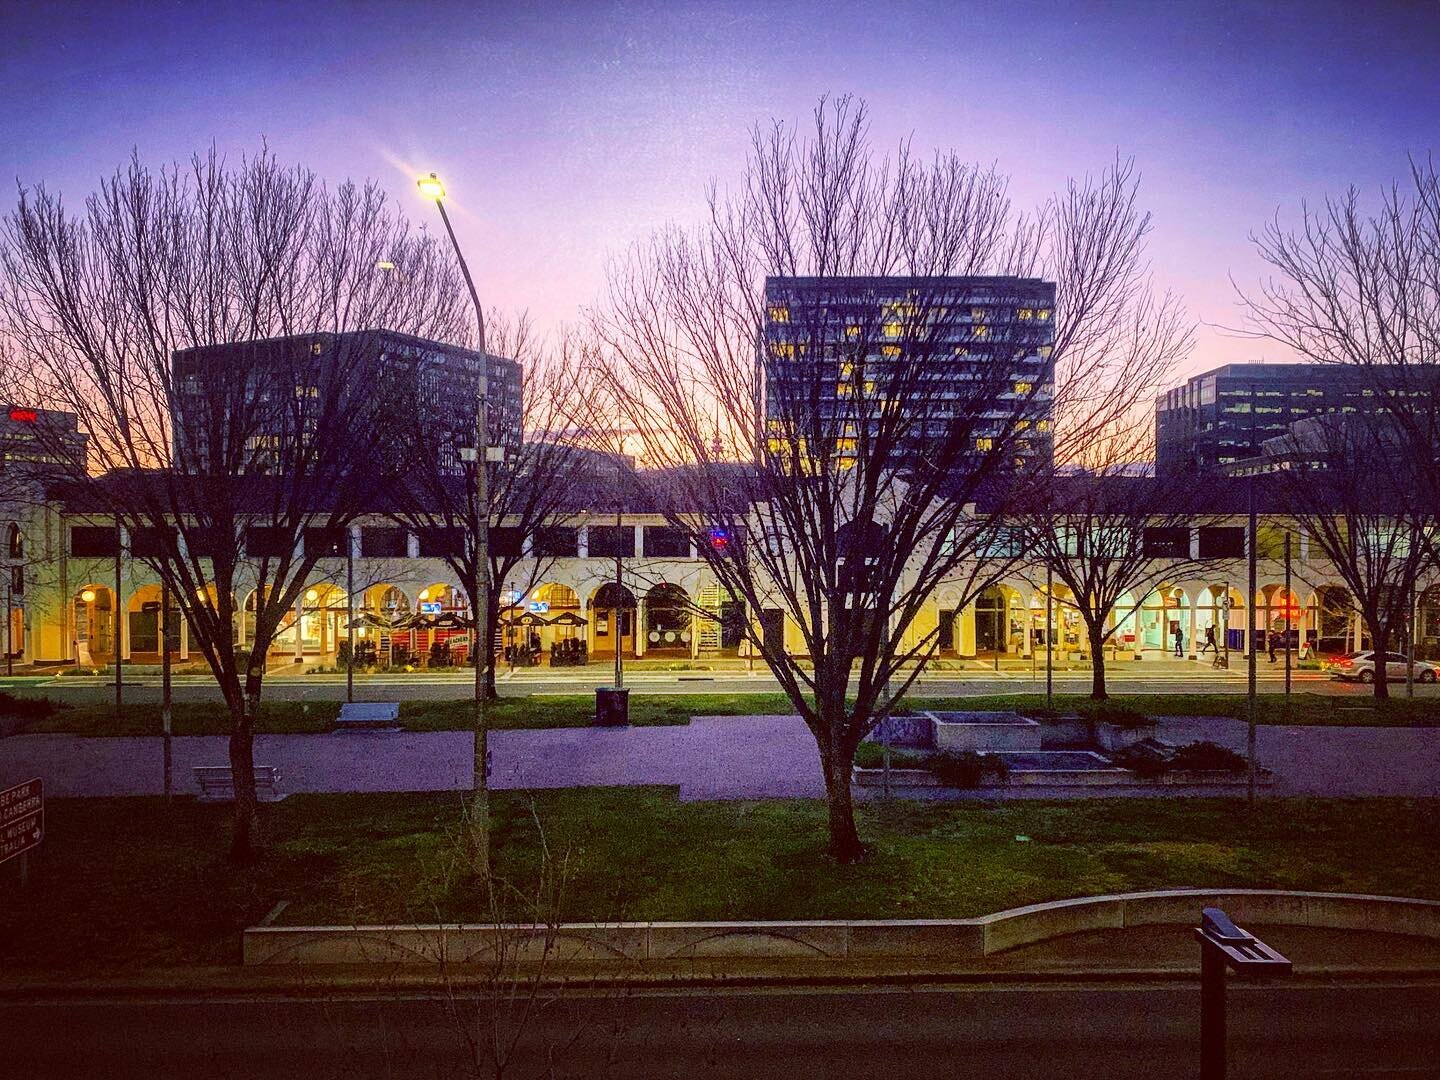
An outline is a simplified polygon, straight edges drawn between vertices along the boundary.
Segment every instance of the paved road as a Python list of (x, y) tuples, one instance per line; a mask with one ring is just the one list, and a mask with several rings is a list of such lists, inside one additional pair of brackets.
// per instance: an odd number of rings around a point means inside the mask
[[(515, 1076), (648, 1078), (773, 1077), (838, 1080), (884, 1076), (1021, 1080), (1048, 1077), (1142, 1080), (1196, 1075), (1198, 992), (1184, 984), (1029, 985), (899, 988), (765, 989), (573, 994), (549, 998), (519, 1039)], [(473, 1001), (394, 996), (368, 999), (56, 1001), (0, 1004), (0, 1029), (6, 1030), (6, 1076), (23, 1077), (266, 1078), (321, 1077), (405, 1078), (494, 1075), (475, 1066), (467, 1033), (489, 1039), (494, 1011)], [(1433, 1077), (1440, 1046), (1440, 985), (1432, 983), (1289, 984), (1232, 987), (1229, 1004), (1231, 1076), (1251, 1078)]]
[[(556, 788), (603, 785), (677, 785), (682, 799), (735, 799), (773, 797), (821, 797), (824, 787), (813, 740), (801, 721), (793, 716), (703, 717), (686, 726), (496, 731), (492, 734), (493, 784), (496, 788)], [(1440, 739), (1434, 729), (1264, 726), (1257, 730), (1258, 760), (1277, 773), (1277, 794), (1440, 796)], [(344, 732), (326, 735), (262, 735), (256, 737), (256, 762), (281, 767), (286, 792), (464, 790), (471, 782), (471, 737), (459, 731), (423, 733)], [(0, 741), (0, 786), (40, 774), (51, 796), (154, 794), (163, 791), (160, 739), (22, 735)], [(1163, 718), (1159, 729), (1165, 738), (1181, 742), (1204, 738), (1243, 750), (1247, 731), (1240, 721), (1216, 718)], [(177, 791), (194, 791), (191, 766), (227, 763), (226, 739), (220, 735), (174, 739)], [(1014, 787), (948, 795), (972, 798), (1102, 797), (1120, 794), (1179, 794), (1178, 789), (1130, 788), (1047, 789)]]

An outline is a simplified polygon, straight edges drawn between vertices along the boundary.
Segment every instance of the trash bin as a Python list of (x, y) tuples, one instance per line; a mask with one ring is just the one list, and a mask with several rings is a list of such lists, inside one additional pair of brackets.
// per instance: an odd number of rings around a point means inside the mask
[(599, 726), (624, 726), (628, 724), (628, 688), (601, 687), (596, 689), (596, 702), (595, 723)]

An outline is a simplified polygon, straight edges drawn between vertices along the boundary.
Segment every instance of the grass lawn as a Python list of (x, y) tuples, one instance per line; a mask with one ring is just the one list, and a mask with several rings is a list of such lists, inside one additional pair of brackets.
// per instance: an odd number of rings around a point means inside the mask
[[(824, 853), (824, 806), (815, 800), (681, 804), (672, 788), (496, 793), (494, 842), (497, 873), (525, 897), (538, 871), (539, 829), (565, 881), (557, 915), (570, 920), (886, 917), (965, 917), (1048, 899), (1156, 887), (1215, 886), (1287, 887), (1440, 897), (1440, 869), (1433, 858), (1440, 800), (1265, 800), (1252, 816), (1238, 800), (1128, 799), (992, 804), (903, 803), (862, 807), (861, 831), (874, 850), (866, 865), (839, 868)], [(57, 800), (48, 805), (46, 848), (23, 895), (7, 879), (0, 916), (0, 967), (80, 967), (239, 962), (239, 930), (261, 919), (279, 899), (290, 900), (282, 924), (486, 919), (480, 898), (459, 857), (463, 797), (455, 794), (298, 795), (265, 809), (271, 846), (255, 865), (236, 870), (223, 859), (229, 809), (181, 800), (168, 809), (156, 798)]]
[[(782, 695), (695, 694), (691, 695), (633, 695), (630, 700), (631, 722), (638, 726), (686, 724), (692, 715), (730, 715), (791, 711)], [(25, 719), (23, 733), (53, 732), (96, 736), (161, 734), (160, 706), (155, 703), (125, 704), (117, 721), (113, 704), (61, 707), (48, 716)], [(490, 706), (490, 724), (495, 729), (589, 726), (594, 710), (593, 694), (502, 697)], [(341, 704), (335, 701), (263, 701), (258, 733), (323, 733), (331, 730)], [(473, 703), (465, 700), (430, 701), (402, 701), (399, 715), (404, 728), (417, 731), (470, 729)], [(229, 734), (229, 716), (222, 703), (181, 702), (172, 706), (172, 732), (178, 736)]]
[[(1294, 693), (1288, 718), (1282, 694), (1259, 694), (1259, 724), (1395, 726), (1440, 726), (1440, 697), (1375, 701), (1371, 698)], [(694, 715), (786, 714), (793, 711), (785, 695), (779, 694), (631, 694), (631, 722), (640, 726), (685, 724)], [(25, 733), (56, 732), (84, 735), (158, 735), (162, 731), (158, 704), (126, 704), (118, 722), (111, 704), (62, 707), (48, 717), (27, 718), (22, 726)], [(588, 726), (593, 712), (593, 694), (504, 696), (491, 706), (491, 726), (496, 729)], [(1109, 703), (1155, 716), (1245, 716), (1245, 697), (1232, 694), (1115, 694)], [(324, 733), (331, 729), (340, 706), (336, 701), (264, 701), (259, 733)], [(423, 701), (401, 702), (401, 726), (416, 731), (469, 729), (472, 704), (466, 700)], [(926, 709), (1032, 710), (1044, 708), (1043, 694), (911, 698), (906, 707)], [(173, 706), (173, 730), (176, 735), (228, 734), (228, 715), (219, 703), (185, 703)], [(1055, 707), (1062, 713), (1085, 708), (1091, 700), (1083, 695), (1055, 695)]]
[[(1284, 694), (1264, 693), (1257, 695), (1257, 723), (1271, 725), (1440, 726), (1440, 697), (1407, 699), (1402, 696), (1378, 702), (1370, 695), (1344, 696), (1293, 692), (1287, 714)], [(1142, 694), (1112, 694), (1106, 704), (1121, 706), (1152, 716), (1225, 716), (1245, 719), (1248, 700), (1243, 694), (1162, 693)], [(1036, 710), (1045, 707), (1044, 694), (974, 696), (964, 699), (964, 708)], [(1076, 712), (1094, 704), (1087, 695), (1055, 694), (1054, 707), (1062, 713)], [(915, 702), (921, 708), (937, 707), (935, 703)]]

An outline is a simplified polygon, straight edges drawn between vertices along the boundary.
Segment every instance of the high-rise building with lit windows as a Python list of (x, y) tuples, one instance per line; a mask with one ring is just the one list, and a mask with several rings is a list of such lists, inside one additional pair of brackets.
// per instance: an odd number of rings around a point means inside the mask
[[(1290, 425), (1316, 415), (1375, 412), (1377, 372), (1346, 365), (1303, 363), (1229, 364), (1190, 378), (1185, 384), (1158, 395), (1155, 407), (1157, 475), (1164, 477), (1231, 471), (1235, 463), (1260, 456), (1264, 442), (1285, 435)], [(1394, 391), (1435, 399), (1416, 370), (1397, 372)]]
[[(461, 450), (473, 446), (481, 354), (466, 348), (386, 330), (369, 330), (340, 333), (316, 333), (186, 349), (172, 355), (174, 391), (172, 422), (175, 466), (186, 471), (274, 471), (286, 468), (286, 461), (306, 439), (345, 440), (347, 432), (329, 430), (335, 416), (385, 429), (398, 418), (441, 446), (440, 467), (460, 473)], [(518, 450), (521, 438), (521, 369), (517, 361), (492, 355), (487, 358), (489, 444)], [(364, 436), (352, 442), (365, 447), (375, 440)], [(392, 439), (398, 449), (406, 440)]]
[(888, 429), (895, 437), (887, 452), (920, 463), (943, 445), (945, 460), (996, 460), (997, 452), (1016, 466), (1048, 465), (1053, 458), (1052, 411), (1055, 284), (1041, 279), (993, 276), (936, 277), (769, 277), (765, 283), (766, 315), (759, 351), (768, 439), (805, 443), (806, 453), (835, 453), (842, 463), (862, 439)]

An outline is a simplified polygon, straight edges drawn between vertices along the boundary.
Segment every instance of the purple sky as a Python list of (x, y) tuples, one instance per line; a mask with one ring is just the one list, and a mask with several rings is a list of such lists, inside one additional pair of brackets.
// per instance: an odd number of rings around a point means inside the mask
[[(1227, 274), (1249, 283), (1260, 272), (1246, 235), (1273, 214), (1353, 183), (1370, 187), (1403, 174), (1406, 152), (1428, 153), (1440, 132), (1440, 4), (1005, 3), (845, 2), (806, 3), (346, 4), (105, 3), (57, 5), (0, 0), (5, 37), (0, 66), (8, 106), (0, 114), (0, 176), (47, 184), (77, 201), (136, 147), (152, 163), (183, 157), (213, 141), (230, 154), (254, 149), (264, 136), (284, 160), (304, 162), (329, 179), (377, 176), (422, 220), (434, 212), (413, 192), (412, 172), (436, 169), (449, 187), (461, 237), (487, 303), (530, 310), (544, 328), (571, 317), (597, 294), (606, 255), (666, 221), (696, 218), (708, 178), (733, 178), (742, 160), (748, 125), (771, 116), (803, 118), (821, 93), (854, 93), (870, 100), (875, 140), (883, 145), (913, 132), (918, 148), (947, 147), (1011, 173), (1020, 200), (1035, 201), (1070, 175), (1101, 169), (1117, 150), (1137, 158), (1156, 223), (1152, 252), (1158, 280), (1182, 291), (1197, 319), (1225, 324), (1237, 320)], [(1276, 349), (1202, 330), (1190, 370), (1258, 357), (1283, 358)]]

